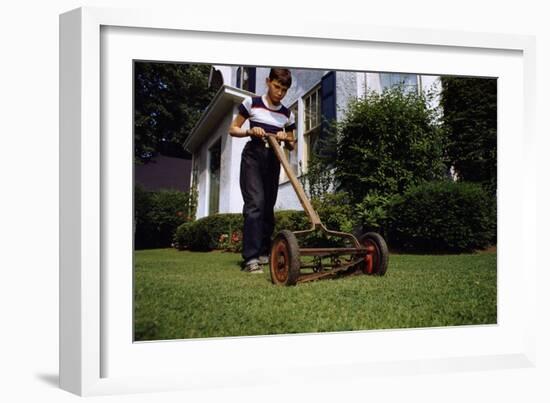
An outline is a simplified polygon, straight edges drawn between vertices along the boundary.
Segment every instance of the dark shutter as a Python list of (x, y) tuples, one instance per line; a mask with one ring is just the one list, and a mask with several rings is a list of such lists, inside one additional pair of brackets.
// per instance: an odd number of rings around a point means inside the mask
[(321, 94), (321, 110), (323, 119), (322, 126), (323, 131), (326, 131), (326, 127), (327, 121), (329, 122), (336, 119), (336, 75), (334, 71), (332, 71), (322, 77)]
[(236, 72), (236, 86), (237, 88), (241, 88), (241, 67), (239, 67)]
[(248, 91), (255, 93), (256, 91), (256, 68), (248, 68)]
[(321, 113), (322, 117), (320, 138), (325, 141), (330, 123), (336, 119), (336, 73), (332, 71), (323, 76), (321, 83)]

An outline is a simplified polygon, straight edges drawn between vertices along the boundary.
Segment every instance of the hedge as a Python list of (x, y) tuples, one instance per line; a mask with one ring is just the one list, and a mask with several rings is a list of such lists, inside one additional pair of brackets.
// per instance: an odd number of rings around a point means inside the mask
[(173, 190), (162, 190), (153, 192), (145, 191), (143, 187), (136, 185), (134, 193), (134, 218), (135, 232), (134, 237), (135, 245), (135, 249), (170, 247), (172, 243), (175, 230), (184, 223), (192, 220), (194, 215), (193, 206), (193, 198), (190, 193)]
[(496, 200), (479, 184), (463, 182), (440, 181), (438, 182), (428, 182), (411, 188), (402, 195), (393, 197), (390, 205), (389, 237), (392, 244), (407, 250), (413, 250), (417, 252), (469, 252), (489, 246), (496, 240)]
[[(222, 249), (236, 252), (240, 252), (242, 245), (243, 217), (241, 213), (223, 213), (201, 218), (193, 222), (186, 223), (178, 227), (175, 234), (174, 240), (179, 250), (188, 249), (195, 251), (209, 251), (215, 249)], [(307, 220), (303, 211), (292, 210), (283, 210), (275, 212), (276, 220), (275, 233), (283, 229), (298, 230), (307, 228)]]
[[(385, 236), (390, 247), (417, 252), (465, 252), (481, 249), (496, 242), (496, 201), (481, 185), (463, 182), (439, 181), (425, 183), (411, 188), (402, 195), (388, 197), (375, 195), (366, 197), (362, 202), (352, 205), (346, 193), (327, 194), (312, 201), (314, 208), (327, 228), (332, 230), (357, 234), (376, 229)], [(240, 252), (242, 247), (243, 216), (239, 213), (214, 215), (180, 225), (177, 229), (174, 240), (179, 250), (207, 251), (218, 249)], [(293, 231), (305, 230), (311, 227), (309, 220), (303, 211), (293, 210), (275, 211), (276, 222), (274, 234), (286, 229)], [(316, 232), (300, 239), (301, 247), (328, 247), (345, 245), (340, 237), (326, 237)]]
[(230, 236), (236, 232), (242, 233), (243, 223), (243, 219), (241, 214), (225, 213), (227, 214), (217, 214), (199, 219), (193, 222), (187, 223), (182, 225), (177, 228), (174, 239), (178, 249), (189, 249), (195, 251), (208, 251), (219, 248), (220, 238), (224, 233)]

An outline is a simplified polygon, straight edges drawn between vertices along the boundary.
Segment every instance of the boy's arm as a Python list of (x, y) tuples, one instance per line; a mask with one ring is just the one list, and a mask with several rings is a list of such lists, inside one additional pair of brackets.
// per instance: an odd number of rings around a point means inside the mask
[(247, 118), (239, 114), (234, 118), (229, 130), (229, 135), (236, 137), (244, 137), (251, 136), (261, 138), (265, 137), (265, 131), (259, 127), (255, 127), (251, 129), (245, 129), (241, 127)]
[(259, 127), (255, 127), (251, 129), (243, 129), (242, 126), (245, 121), (251, 117), (252, 98), (248, 97), (243, 100), (243, 101), (238, 108), (238, 113), (231, 124), (229, 131), (229, 134), (234, 137), (243, 137), (252, 136), (261, 138), (265, 135), (265, 131)]
[(232, 122), (229, 130), (229, 134), (234, 137), (245, 137), (249, 135), (247, 129), (242, 128), (243, 123), (246, 121), (246, 118), (240, 114), (237, 114), (237, 115)]
[(284, 141), (285, 145), (285, 149), (286, 148), (291, 151), (293, 151), (296, 143), (295, 130), (290, 131), (284, 132), (286, 133), (286, 137)]
[(290, 111), (288, 118), (288, 122), (285, 129), (285, 139), (284, 137), (285, 146), (288, 150), (293, 151), (295, 147), (296, 143), (296, 139), (295, 132), (296, 128), (295, 117), (294, 112)]

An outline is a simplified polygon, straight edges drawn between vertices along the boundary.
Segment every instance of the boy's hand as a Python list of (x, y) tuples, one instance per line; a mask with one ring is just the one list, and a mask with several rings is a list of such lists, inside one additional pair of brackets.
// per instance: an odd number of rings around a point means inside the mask
[(283, 141), (286, 143), (294, 143), (295, 141), (295, 139), (292, 132), (290, 132), (280, 131), (276, 133), (276, 139), (279, 141)]
[(259, 127), (255, 127), (248, 130), (248, 134), (252, 137), (263, 138), (265, 137), (265, 131), (263, 128)]
[(280, 131), (276, 133), (276, 137), (277, 141), (285, 141), (287, 140), (287, 136), (286, 132), (282, 131)]
[(294, 133), (296, 132), (293, 131), (289, 132), (282, 132), (285, 133), (285, 140), (284, 138), (285, 144), (285, 148), (286, 148), (291, 151), (293, 151), (295, 147), (296, 139)]

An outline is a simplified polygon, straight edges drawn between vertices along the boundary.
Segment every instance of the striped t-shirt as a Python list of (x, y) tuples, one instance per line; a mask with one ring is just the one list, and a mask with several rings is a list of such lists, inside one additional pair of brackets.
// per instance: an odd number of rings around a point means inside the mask
[(268, 107), (264, 96), (247, 97), (239, 106), (239, 112), (244, 118), (249, 119), (250, 124), (250, 128), (259, 127), (264, 129), (266, 133), (276, 133), (279, 131), (293, 131), (296, 127), (294, 114), (287, 108), (281, 104), (275, 109)]

